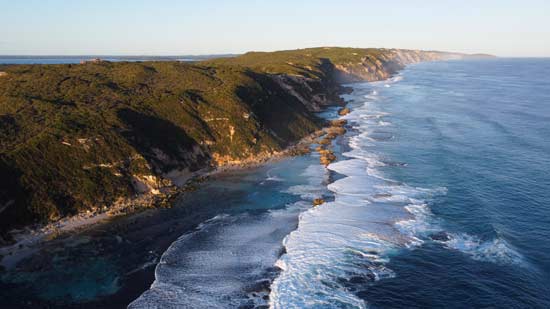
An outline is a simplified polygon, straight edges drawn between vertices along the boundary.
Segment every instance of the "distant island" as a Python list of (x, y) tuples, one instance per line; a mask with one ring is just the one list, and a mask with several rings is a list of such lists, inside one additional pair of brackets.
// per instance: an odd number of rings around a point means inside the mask
[(488, 57), (490, 55), (469, 55), (432, 51), (324, 47), (274, 52), (251, 52), (240, 56), (211, 59), (190, 63), (175, 61), (118, 62), (102, 61), (88, 61), (81, 64), (41, 65), (0, 65), (0, 174), (0, 245), (12, 243), (10, 231), (22, 227), (47, 224), (72, 216), (92, 217), (101, 214), (111, 215), (170, 204), (171, 196), (190, 188), (194, 179), (213, 169), (257, 163), (285, 153), (286, 149), (328, 124), (315, 114), (326, 106), (344, 103), (339, 96), (345, 89), (342, 83), (382, 80), (391, 76), (408, 64), (434, 60)]

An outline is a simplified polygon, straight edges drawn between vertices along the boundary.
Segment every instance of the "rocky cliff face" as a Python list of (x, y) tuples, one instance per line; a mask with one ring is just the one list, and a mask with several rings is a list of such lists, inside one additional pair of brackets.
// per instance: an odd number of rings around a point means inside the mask
[(0, 234), (16, 226), (54, 221), (64, 217), (87, 211), (102, 211), (118, 204), (127, 204), (143, 195), (162, 196), (171, 186), (181, 186), (197, 171), (207, 167), (240, 164), (260, 160), (281, 152), (284, 148), (322, 127), (324, 122), (314, 114), (328, 105), (342, 103), (338, 95), (344, 89), (339, 85), (346, 82), (382, 80), (389, 77), (408, 64), (451, 57), (449, 53), (377, 49), (319, 48), (269, 53), (250, 53), (236, 58), (215, 60), (190, 65), (172, 62), (114, 63), (105, 62), (76, 65), (28, 65), (0, 67), (3, 74), (0, 88)]
[(456, 54), (437, 52), (430, 52), (414, 50), (404, 50), (390, 49), (384, 51), (381, 55), (377, 56), (369, 55), (362, 56), (357, 62), (343, 62), (335, 65), (335, 74), (334, 78), (341, 83), (346, 83), (364, 81), (374, 81), (383, 80), (388, 78), (402, 69), (407, 65), (427, 61), (434, 61), (448, 59), (454, 56), (460, 57)]

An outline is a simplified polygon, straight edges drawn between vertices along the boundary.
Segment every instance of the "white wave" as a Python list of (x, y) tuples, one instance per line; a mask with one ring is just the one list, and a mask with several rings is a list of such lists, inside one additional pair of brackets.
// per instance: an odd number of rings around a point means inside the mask
[(423, 204), (408, 204), (405, 208), (411, 215), (410, 219), (403, 220), (396, 222), (396, 227), (403, 233), (407, 235), (412, 239), (415, 240), (411, 243), (417, 247), (425, 242), (422, 238), (432, 233), (436, 233), (440, 231), (437, 224), (434, 221), (433, 216), (428, 206), (422, 203)]
[[(286, 253), (276, 263), (283, 270), (273, 283), (270, 298), (270, 307), (275, 308), (335, 307), (365, 308), (368, 304), (354, 293), (359, 289), (369, 287), (366, 283), (397, 276), (387, 265), (391, 256), (400, 250), (420, 246), (428, 240), (438, 241), (451, 249), (459, 250), (477, 259), (498, 262), (518, 262), (522, 257), (502, 239), (486, 242), (470, 236), (452, 236), (443, 231), (441, 222), (431, 212), (427, 202), (435, 196), (446, 194), (446, 187), (428, 188), (415, 187), (389, 179), (382, 171), (381, 167), (387, 166), (381, 156), (373, 151), (379, 143), (387, 141), (380, 137), (393, 133), (377, 129), (392, 125), (384, 119), (388, 114), (378, 109), (375, 102), (367, 101), (355, 108), (345, 117), (352, 128), (345, 136), (350, 150), (342, 154), (349, 159), (332, 163), (326, 168), (344, 176), (326, 186), (334, 195), (334, 200), (304, 212), (300, 217), (298, 228), (285, 238)], [(369, 99), (380, 99), (377, 91), (362, 87), (356, 95)], [(306, 186), (293, 188), (305, 197), (312, 189)], [(403, 77), (397, 75), (389, 83), (399, 82)], [(374, 133), (380, 136), (378, 140), (370, 136)], [(381, 88), (383, 83), (372, 86)]]
[(470, 256), (475, 260), (486, 261), (501, 264), (506, 264), (523, 265), (525, 264), (523, 256), (512, 246), (502, 238), (497, 238), (490, 240), (483, 241), (478, 237), (466, 234), (449, 234), (449, 240), (443, 243), (449, 248), (460, 251)]
[(395, 76), (390, 79), (392, 83), (395, 83), (403, 80), (403, 75), (398, 75), (396, 76)]
[(307, 167), (301, 175), (307, 177), (307, 184), (296, 185), (289, 188), (284, 192), (300, 196), (303, 199), (308, 200), (312, 200), (321, 197), (326, 191), (326, 187), (322, 184), (328, 182), (328, 178), (329, 176), (326, 170), (322, 165), (318, 164), (314, 164)]
[(155, 270), (155, 280), (151, 288), (130, 304), (127, 308), (223, 308), (245, 306), (263, 306), (268, 305), (263, 297), (267, 295), (269, 283), (275, 275), (272, 269), (279, 256), (281, 247), (281, 239), (292, 230), (299, 212), (303, 210), (304, 204), (298, 203), (285, 209), (273, 210), (263, 215), (250, 215), (246, 213), (234, 216), (218, 216), (204, 223), (194, 232), (184, 235), (174, 242), (162, 256)]
[(377, 99), (378, 93), (378, 91), (377, 90), (373, 90), (371, 91), (370, 92), (370, 93), (363, 95), (364, 98), (371, 99), (371, 100), (374, 99), (374, 100)]
[(347, 160), (337, 161), (328, 165), (328, 169), (343, 175), (350, 176), (361, 176), (365, 175), (366, 170), (369, 164), (364, 160), (354, 159)]
[[(410, 247), (418, 243), (414, 233), (402, 233), (395, 223), (410, 220), (415, 216), (404, 207), (412, 203), (420, 202), (417, 198), (429, 196), (432, 190), (409, 187), (384, 178), (379, 168), (385, 166), (377, 154), (368, 149), (379, 142), (368, 135), (377, 127), (388, 126), (382, 120), (387, 114), (374, 108), (370, 103), (366, 102), (346, 116), (356, 134), (352, 136), (346, 135), (346, 139), (351, 150), (342, 155), (351, 159), (334, 162), (327, 169), (346, 176), (327, 185), (328, 190), (334, 192), (334, 201), (325, 203), (301, 214), (298, 228), (285, 238), (286, 253), (276, 263), (283, 270), (273, 283), (270, 298), (270, 307), (276, 308), (331, 307), (363, 308), (367, 306), (366, 302), (355, 295), (351, 286), (367, 286), (364, 282), (371, 282), (396, 276), (394, 272), (386, 266), (393, 254), (400, 249)], [(302, 194), (309, 193), (310, 186), (299, 186), (291, 189)], [(379, 94), (375, 90), (364, 97)]]
[(291, 187), (284, 191), (287, 193), (300, 196), (300, 198), (307, 200), (312, 200), (319, 197), (323, 195), (323, 194), (326, 190), (324, 188), (314, 185), (297, 185)]
[(394, 232), (393, 227), (383, 223), (405, 214), (397, 209), (389, 209), (383, 212), (376, 209), (379, 205), (363, 203), (360, 199), (351, 204), (352, 199), (341, 203), (338, 199), (334, 202), (326, 203), (303, 213), (300, 217), (299, 228), (288, 236), (284, 242), (287, 253), (280, 258), (276, 265), (283, 270), (272, 285), (272, 291), (270, 295), (270, 304), (272, 308), (334, 307), (365, 308), (367, 304), (346, 287), (355, 280), (374, 281), (395, 276), (385, 265), (389, 260), (390, 253), (407, 241)]
[(281, 182), (285, 180), (277, 176), (269, 176), (264, 180), (269, 181)]

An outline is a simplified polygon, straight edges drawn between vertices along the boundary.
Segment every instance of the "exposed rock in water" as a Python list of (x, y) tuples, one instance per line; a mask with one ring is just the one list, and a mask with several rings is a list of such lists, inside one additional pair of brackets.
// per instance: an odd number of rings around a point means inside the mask
[(321, 164), (325, 166), (326, 166), (333, 162), (337, 159), (332, 150), (322, 149), (322, 150), (318, 152), (321, 154), (320, 161)]
[(350, 109), (346, 107), (343, 108), (338, 111), (338, 113), (341, 117), (342, 116), (346, 115), (350, 113)]
[(445, 242), (450, 240), (450, 237), (446, 232), (442, 231), (430, 235), (429, 237), (433, 240), (438, 241)]
[(334, 120), (331, 120), (330, 122), (330, 126), (333, 127), (342, 127), (346, 125), (347, 124), (347, 120), (343, 119), (338, 119)]
[(326, 202), (321, 198), (315, 198), (313, 201), (313, 206), (317, 206), (322, 204)]

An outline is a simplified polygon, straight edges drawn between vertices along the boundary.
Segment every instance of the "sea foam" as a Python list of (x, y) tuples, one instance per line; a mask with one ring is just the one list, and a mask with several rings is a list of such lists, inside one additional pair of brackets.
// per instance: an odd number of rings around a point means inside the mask
[(410, 247), (419, 243), (413, 233), (402, 233), (396, 223), (414, 220), (415, 214), (405, 207), (418, 203), (433, 194), (433, 190), (414, 188), (386, 179), (380, 169), (386, 165), (379, 155), (370, 148), (388, 139), (373, 138), (372, 134), (381, 127), (388, 127), (388, 122), (383, 120), (387, 114), (379, 110), (371, 102), (378, 99), (379, 91), (375, 89), (356, 87), (354, 97), (359, 103), (361, 97), (367, 100), (352, 109), (351, 113), (341, 118), (347, 119), (353, 133), (346, 135), (347, 146), (351, 149), (342, 154), (349, 159), (330, 164), (326, 169), (344, 176), (326, 186), (334, 195), (334, 200), (301, 213), (298, 228), (285, 238), (286, 253), (276, 263), (283, 270), (271, 286), (270, 305), (274, 308), (331, 307), (365, 308), (368, 304), (357, 296), (357, 292), (367, 287), (367, 283), (393, 277), (397, 274), (386, 266), (392, 255), (404, 248)]
[[(499, 263), (521, 263), (523, 259), (507, 242), (499, 238), (487, 241), (462, 233), (453, 234), (445, 231), (445, 224), (432, 213), (429, 204), (434, 198), (448, 193), (446, 187), (423, 188), (416, 187), (390, 179), (384, 172), (384, 168), (403, 168), (407, 163), (394, 163), (383, 154), (377, 152), (377, 146), (383, 143), (393, 143), (394, 127), (385, 118), (389, 115), (379, 108), (385, 86), (403, 80), (400, 75), (386, 82), (357, 85), (349, 98), (353, 100), (352, 112), (342, 117), (348, 121), (348, 131), (344, 139), (347, 150), (342, 153), (345, 159), (328, 165), (328, 170), (343, 176), (328, 184), (327, 188), (334, 193), (334, 200), (303, 212), (300, 216), (298, 228), (287, 236), (283, 242), (287, 252), (275, 263), (282, 270), (271, 286), (270, 303), (271, 308), (334, 307), (351, 308), (365, 308), (369, 304), (357, 295), (374, 282), (399, 275), (387, 266), (392, 257), (403, 250), (412, 250), (428, 242), (439, 243), (445, 248), (459, 251), (477, 260)], [(292, 188), (291, 192), (310, 198), (316, 193), (308, 185)]]

